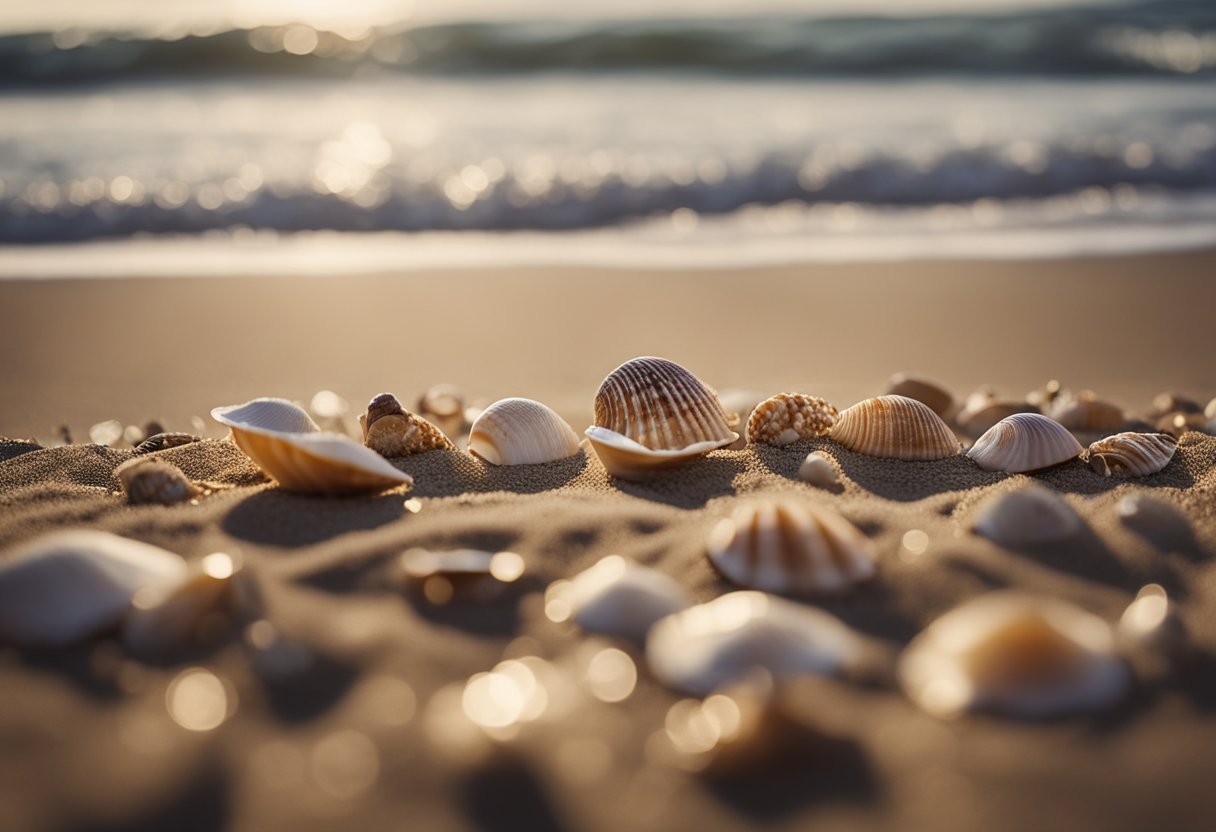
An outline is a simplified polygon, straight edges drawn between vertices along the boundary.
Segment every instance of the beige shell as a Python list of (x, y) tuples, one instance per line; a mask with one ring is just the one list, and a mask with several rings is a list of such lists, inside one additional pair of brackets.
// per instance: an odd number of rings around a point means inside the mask
[(657, 621), (692, 605), (692, 598), (681, 584), (665, 574), (611, 554), (568, 581), (555, 582), (546, 592), (547, 607), (551, 601), (562, 614), (553, 617), (560, 619), (570, 617), (583, 631), (643, 642), (650, 627)]
[(1023, 413), (1038, 413), (1039, 409), (1034, 404), (1012, 401), (1005, 401), (992, 398), (982, 401), (977, 398), (970, 398), (968, 404), (956, 415), (956, 422), (961, 432), (969, 438), (978, 438), (1000, 421), (1012, 415)]
[(799, 467), (798, 475), (801, 480), (817, 487), (825, 489), (840, 488), (840, 475), (832, 459), (822, 452), (815, 451), (808, 454)]
[(178, 467), (163, 459), (139, 456), (122, 463), (114, 471), (130, 504), (149, 504), (172, 505), (190, 500), (202, 493), (189, 480)]
[(1146, 476), (1162, 470), (1172, 459), (1177, 445), (1177, 439), (1168, 434), (1123, 432), (1090, 444), (1088, 451), (1088, 461), (1092, 469), (1105, 476)]
[(903, 396), (889, 395), (865, 400), (843, 411), (829, 433), (830, 438), (855, 451), (873, 456), (910, 460), (929, 460), (945, 458), (960, 453), (959, 443), (950, 429), (926, 404)]
[(940, 417), (944, 419), (948, 418), (954, 407), (953, 395), (943, 386), (925, 378), (907, 373), (898, 373), (888, 380), (886, 394), (904, 396), (924, 403)]
[(747, 424), (747, 441), (760, 442), (776, 446), (784, 446), (799, 440), (816, 438), (825, 435), (836, 421), (838, 409), (823, 399), (807, 395), (780, 393), (764, 401), (753, 410)]
[(1038, 470), (1064, 462), (1081, 454), (1083, 449), (1070, 432), (1057, 422), (1041, 414), (1023, 413), (1010, 416), (1000, 421), (979, 438), (966, 454), (983, 469), (989, 471), (1001, 471), (1013, 473)]
[(208, 623), (218, 618), (221, 624), (231, 609), (235, 595), (234, 584), (242, 570), (239, 563), (225, 553), (213, 553), (191, 564), (187, 576), (177, 585), (144, 588), (136, 592), (132, 600), (132, 607), (123, 629), (123, 642), (136, 654), (164, 654), (188, 645), (203, 635)]
[(1125, 424), (1126, 417), (1121, 407), (1099, 399), (1090, 391), (1084, 391), (1074, 396), (1061, 396), (1053, 404), (1050, 414), (1057, 422), (1070, 430), (1090, 433), (1117, 430)]
[(427, 389), (420, 397), (417, 404), (417, 410), (420, 415), (441, 429), (446, 435), (453, 436), (461, 434), (466, 426), (465, 415), (465, 395), (456, 387), (450, 384), (438, 384)]
[(1175, 412), (1159, 417), (1153, 425), (1158, 431), (1178, 437), (1188, 431), (1197, 431), (1212, 432), (1212, 425), (1203, 414), (1195, 413)]
[(968, 710), (988, 710), (1022, 718), (1040, 718), (1109, 706), (1123, 694), (1130, 682), (1126, 667), (1115, 654), (1113, 632), (1105, 621), (1066, 602), (1005, 591), (986, 594), (943, 615), (917, 636), (900, 656), (898, 678), (907, 695), (932, 715), (947, 717)]
[(877, 569), (876, 555), (868, 538), (850, 522), (831, 508), (788, 498), (776, 498), (739, 506), (730, 517), (719, 522), (710, 533), (707, 543), (707, 556), (720, 573), (735, 583), (748, 588), (785, 594), (816, 595), (842, 592), (873, 577)]
[(974, 528), (975, 532), (999, 544), (1016, 547), (1061, 541), (1078, 534), (1085, 525), (1080, 517), (1059, 494), (1036, 482), (1030, 482), (1014, 490), (992, 496), (980, 506)]
[(231, 429), (233, 441), (267, 474), (276, 480), (284, 490), (303, 493), (340, 495), (378, 491), (402, 485), (412, 485), (412, 478), (392, 466), (380, 456), (344, 435), (320, 432), (305, 410), (283, 399), (261, 398), (242, 405), (216, 408), (211, 411), (212, 418)]
[(494, 465), (512, 465), (545, 463), (573, 456), (579, 452), (579, 438), (572, 428), (554, 411), (542, 403), (523, 398), (509, 398), (498, 401), (482, 411), (471, 427), (468, 442), (468, 451)]
[(1204, 412), (1202, 405), (1189, 397), (1177, 392), (1165, 392), (1155, 396), (1152, 405), (1152, 416), (1159, 417), (1175, 413), (1192, 414), (1200, 414)]
[(390, 393), (381, 393), (370, 400), (366, 413), (361, 415), (359, 419), (365, 445), (383, 457), (396, 458), (438, 449), (455, 450), (455, 446), (439, 428), (425, 419), (404, 409), (396, 398)]

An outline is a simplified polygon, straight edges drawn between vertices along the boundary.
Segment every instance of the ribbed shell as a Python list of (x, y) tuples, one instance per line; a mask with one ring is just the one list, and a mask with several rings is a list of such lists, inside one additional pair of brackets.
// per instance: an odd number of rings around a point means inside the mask
[(1070, 430), (1085, 432), (1096, 432), (1116, 430), (1127, 421), (1123, 410), (1116, 405), (1096, 399), (1092, 395), (1083, 393), (1074, 398), (1058, 401), (1051, 411), (1052, 417), (1059, 423)]
[(1105, 438), (1090, 445), (1088, 461), (1092, 469), (1105, 476), (1146, 476), (1162, 470), (1172, 459), (1178, 440), (1169, 434), (1124, 432)]
[(509, 398), (498, 401), (482, 411), (471, 427), (468, 443), (468, 451), (494, 465), (511, 465), (544, 463), (566, 458), (579, 452), (579, 438), (572, 428), (554, 411), (542, 403), (523, 398)]
[(396, 458), (438, 449), (455, 450), (455, 446), (439, 428), (424, 418), (405, 410), (391, 393), (381, 393), (370, 400), (366, 413), (361, 415), (359, 420), (363, 432), (364, 444), (383, 457)]
[(815, 595), (841, 592), (873, 577), (876, 571), (876, 558), (870, 541), (851, 523), (832, 509), (789, 499), (773, 499), (739, 506), (732, 515), (715, 526), (708, 538), (707, 549), (709, 560), (728, 579), (744, 587), (783, 594)]
[(1015, 473), (1037, 470), (1061, 463), (1082, 454), (1083, 448), (1067, 429), (1045, 415), (1026, 413), (1012, 415), (999, 422), (978, 439), (967, 453), (983, 470)]
[(134, 505), (145, 504), (171, 505), (189, 500), (197, 496), (200, 492), (177, 466), (163, 459), (140, 456), (124, 462), (115, 469), (114, 474), (120, 483), (129, 503)]
[(841, 412), (828, 436), (855, 451), (873, 456), (911, 460), (929, 460), (945, 458), (959, 453), (959, 444), (950, 428), (926, 405), (913, 399), (896, 395), (889, 395), (865, 400)]
[(729, 444), (738, 437), (727, 425), (727, 417), (714, 392), (686, 369), (668, 360), (652, 357), (639, 357), (624, 363), (606, 377), (595, 397), (595, 425), (620, 434), (647, 448), (654, 450), (677, 450), (696, 444), (713, 441)]
[(752, 412), (747, 425), (747, 438), (749, 442), (761, 442), (777, 446), (784, 446), (801, 439), (817, 438), (826, 434), (835, 422), (839, 414), (837, 408), (821, 398), (802, 394), (780, 393), (762, 402)]
[(943, 419), (947, 418), (953, 408), (954, 402), (952, 394), (942, 386), (925, 378), (906, 373), (899, 373), (889, 378), (886, 394), (904, 396), (924, 403)]
[(1003, 493), (986, 500), (979, 510), (974, 528), (977, 533), (999, 544), (1015, 547), (1060, 541), (1077, 534), (1084, 525), (1082, 520), (1060, 495), (1040, 484), (1031, 482), (1013, 491)]

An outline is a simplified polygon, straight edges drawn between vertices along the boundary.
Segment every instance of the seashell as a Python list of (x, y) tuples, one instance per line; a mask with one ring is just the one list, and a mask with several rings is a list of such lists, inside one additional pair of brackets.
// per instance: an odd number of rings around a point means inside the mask
[(390, 393), (381, 393), (370, 401), (366, 412), (359, 419), (363, 434), (364, 444), (383, 457), (394, 458), (438, 449), (455, 450), (455, 446), (439, 428), (425, 419), (404, 409), (396, 398)]
[(569, 616), (583, 631), (627, 639), (639, 643), (644, 642), (648, 631), (655, 622), (692, 605), (692, 599), (683, 586), (669, 576), (616, 555), (609, 555), (568, 581), (556, 581), (546, 593), (546, 606), (551, 618), (562, 621)]
[(463, 434), (466, 424), (464, 395), (458, 388), (449, 384), (438, 384), (427, 389), (419, 398), (416, 409), (420, 415), (438, 427), (447, 435), (452, 436)]
[(1059, 381), (1054, 379), (1047, 382), (1040, 388), (1027, 394), (1025, 401), (1036, 408), (1036, 412), (1040, 412), (1051, 407), (1056, 400), (1063, 395), (1069, 395), (1063, 390)]
[(509, 398), (498, 401), (482, 411), (471, 427), (468, 442), (468, 452), (494, 465), (511, 465), (544, 463), (566, 458), (579, 453), (579, 436), (556, 412), (542, 403), (523, 398)]
[(825, 454), (819, 451), (815, 451), (808, 454), (799, 467), (798, 474), (800, 479), (814, 486), (825, 489), (835, 489), (841, 486), (839, 473), (836, 468), (834, 462)]
[(226, 624), (225, 617), (231, 610), (235, 596), (234, 585), (241, 571), (240, 565), (225, 553), (213, 553), (190, 565), (188, 573), (180, 583), (141, 588), (133, 596), (131, 609), (123, 628), (123, 643), (135, 653), (143, 655), (164, 654), (205, 638), (208, 624)]
[(189, 480), (178, 467), (160, 458), (136, 457), (119, 465), (114, 472), (131, 505), (149, 504), (172, 505), (190, 500), (202, 493)]
[(965, 409), (959, 412), (956, 421), (961, 432), (969, 438), (978, 438), (996, 424), (1009, 416), (1021, 413), (1038, 413), (1039, 409), (1031, 404), (1019, 402), (1001, 401), (993, 399), (971, 410)]
[(1157, 419), (1154, 426), (1158, 431), (1178, 437), (1188, 431), (1202, 431), (1211, 432), (1211, 426), (1203, 414), (1175, 412), (1168, 414)]
[(747, 424), (746, 434), (748, 442), (761, 442), (776, 446), (783, 446), (802, 439), (811, 439), (825, 435), (833, 425), (838, 415), (838, 409), (821, 398), (800, 394), (780, 393), (764, 401), (753, 410)]
[(1204, 410), (1204, 414), (1208, 419), (1216, 420), (1216, 398), (1213, 398), (1207, 405)]
[(1080, 517), (1059, 494), (1036, 482), (1030, 482), (1014, 490), (992, 496), (981, 505), (974, 527), (976, 533), (999, 544), (1015, 548), (1064, 540), (1080, 532), (1084, 525)]
[(1189, 520), (1183, 512), (1171, 503), (1146, 493), (1135, 493), (1122, 498), (1116, 505), (1116, 512), (1122, 523), (1133, 531), (1149, 539), (1161, 548), (1171, 548), (1191, 544), (1194, 536)]
[(71, 645), (117, 625), (129, 611), (133, 595), (142, 589), (177, 585), (187, 576), (187, 566), (179, 556), (158, 547), (99, 531), (79, 530), (47, 534), (12, 552), (0, 566), (0, 640), (20, 645), (61, 647)]
[(1117, 430), (1125, 424), (1126, 418), (1123, 410), (1116, 405), (1100, 400), (1090, 391), (1085, 391), (1075, 396), (1061, 396), (1053, 403), (1050, 413), (1052, 418), (1069, 430), (1092, 433)]
[(967, 710), (983, 709), (1023, 718), (1038, 718), (1109, 706), (1124, 693), (1130, 678), (1126, 668), (1115, 654), (1113, 633), (1105, 621), (1066, 602), (1005, 591), (986, 594), (943, 615), (916, 637), (899, 658), (898, 680), (909, 697), (928, 712), (945, 718)]
[(730, 518), (720, 521), (710, 533), (707, 544), (708, 557), (718, 571), (736, 584), (758, 590), (789, 594), (814, 595), (844, 591), (873, 577), (877, 568), (876, 556), (868, 538), (850, 522), (832, 509), (787, 498), (740, 505)]
[(1125, 610), (1118, 624), (1118, 633), (1121, 641), (1130, 646), (1141, 649), (1147, 649), (1164, 654), (1177, 654), (1185, 647), (1187, 640), (1186, 628), (1176, 607), (1170, 600), (1164, 588), (1158, 584), (1148, 584), (1140, 589), (1135, 599)]
[(942, 386), (925, 378), (906, 373), (898, 373), (887, 381), (886, 395), (897, 395), (916, 400), (926, 405), (943, 419), (947, 419), (954, 407), (953, 395)]
[(1095, 471), (1105, 476), (1146, 476), (1162, 470), (1172, 458), (1178, 442), (1174, 437), (1166, 434), (1123, 432), (1090, 444), (1088, 462)]
[(1174, 392), (1167, 392), (1157, 395), (1154, 399), (1152, 405), (1152, 416), (1159, 417), (1180, 413), (1185, 414), (1202, 414), (1205, 410), (1200, 403), (1184, 395)]
[(642, 480), (657, 470), (681, 465), (738, 439), (738, 435), (729, 429), (726, 415), (714, 392), (683, 367), (662, 358), (640, 357), (624, 363), (605, 378), (595, 398), (595, 424), (585, 432), (610, 475), (629, 480)]
[(1024, 413), (1010, 416), (1000, 421), (978, 439), (967, 453), (983, 470), (1016, 473), (1036, 470), (1058, 464), (1078, 456), (1084, 450), (1069, 431), (1057, 422), (1042, 414)]
[(959, 444), (950, 428), (926, 405), (918, 401), (898, 395), (889, 395), (865, 400), (841, 412), (829, 435), (834, 440), (855, 451), (873, 456), (910, 460), (929, 460), (945, 458), (959, 453)]
[(766, 673), (777, 683), (805, 674), (832, 675), (850, 670), (861, 661), (864, 645), (860, 637), (835, 617), (823, 611), (756, 591), (731, 592), (707, 603), (671, 615), (654, 624), (646, 640), (646, 658), (653, 675), (666, 686), (703, 697), (724, 686), (741, 681), (757, 671)]
[(135, 447), (135, 453), (143, 455), (152, 453), (201, 441), (201, 437), (187, 433), (173, 432), (161, 432), (150, 435)]
[(412, 485), (413, 478), (395, 468), (378, 455), (343, 435), (320, 432), (306, 411), (291, 402), (282, 399), (260, 398), (242, 405), (215, 408), (210, 412), (213, 418), (231, 429), (233, 442), (267, 474), (276, 480), (284, 490), (312, 494), (350, 494), (377, 491), (402, 485)]
[(432, 551), (417, 548), (406, 551), (401, 557), (401, 563), (407, 582), (418, 587), (427, 600), (434, 604), (443, 604), (453, 599), (487, 601), (496, 597), (510, 584), (518, 580), (526, 570), (523, 558), (512, 551), (492, 552), (469, 549), (446, 551)]

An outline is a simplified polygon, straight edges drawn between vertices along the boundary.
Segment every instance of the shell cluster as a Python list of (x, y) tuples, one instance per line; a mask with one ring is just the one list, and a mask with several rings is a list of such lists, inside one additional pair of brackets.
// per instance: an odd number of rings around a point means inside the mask
[(785, 446), (801, 439), (812, 439), (825, 435), (831, 428), (839, 414), (837, 408), (821, 398), (802, 394), (780, 393), (764, 401), (753, 410), (747, 424), (747, 441), (760, 442), (776, 446)]
[(933, 410), (923, 403), (903, 396), (888, 395), (865, 400), (841, 412), (829, 434), (830, 438), (857, 452), (873, 456), (910, 460), (934, 460), (956, 455), (960, 450), (958, 441), (952, 431)]
[(1077, 457), (1083, 452), (1083, 448), (1068, 429), (1046, 416), (1033, 413), (1020, 413), (1005, 418), (983, 434), (967, 452), (967, 456), (975, 461), (984, 470), (1017, 473), (1043, 469)]
[(981, 505), (974, 527), (975, 532), (999, 544), (1016, 547), (1062, 541), (1079, 533), (1085, 525), (1080, 517), (1059, 494), (1036, 482), (1030, 482), (1014, 490), (991, 497)]
[(370, 401), (366, 412), (359, 419), (365, 445), (383, 457), (396, 458), (438, 449), (455, 450), (455, 446), (439, 428), (425, 419), (404, 409), (396, 397), (389, 393), (380, 393)]
[(546, 463), (573, 456), (579, 452), (579, 438), (572, 428), (554, 411), (542, 403), (523, 398), (508, 398), (496, 402), (481, 412), (471, 427), (467, 446), (470, 453), (494, 465), (512, 465)]
[(1104, 476), (1134, 477), (1151, 475), (1163, 469), (1173, 457), (1177, 444), (1177, 439), (1169, 434), (1122, 432), (1095, 442), (1089, 446), (1087, 459), (1091, 468)]

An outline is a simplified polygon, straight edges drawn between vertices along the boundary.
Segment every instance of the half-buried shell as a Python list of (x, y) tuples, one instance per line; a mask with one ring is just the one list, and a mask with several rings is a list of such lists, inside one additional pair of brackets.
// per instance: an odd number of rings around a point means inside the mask
[(1006, 417), (982, 435), (967, 452), (967, 456), (975, 461), (983, 470), (1013, 473), (1040, 470), (1072, 459), (1084, 452), (1082, 447), (1068, 429), (1046, 416), (1033, 413), (1021, 413)]
[(383, 457), (396, 458), (438, 449), (455, 450), (455, 446), (441, 430), (429, 421), (404, 409), (398, 400), (391, 393), (380, 393), (370, 401), (366, 413), (359, 416), (365, 445)]
[(747, 440), (778, 446), (785, 446), (801, 439), (812, 439), (825, 435), (835, 422), (838, 415), (837, 408), (821, 398), (802, 394), (780, 393), (764, 401), (753, 410), (747, 424)]
[(153, 457), (137, 456), (119, 465), (113, 473), (119, 481), (129, 503), (133, 505), (146, 504), (172, 505), (187, 501), (199, 495), (201, 491), (191, 482), (179, 468), (166, 460)]
[(907, 373), (898, 373), (888, 380), (886, 394), (903, 396), (922, 402), (932, 409), (938, 416), (944, 419), (948, 418), (954, 407), (953, 395), (941, 385), (922, 377)]
[(911, 460), (931, 460), (945, 458), (959, 453), (959, 443), (951, 430), (933, 410), (923, 403), (903, 396), (888, 395), (865, 400), (843, 411), (829, 433), (830, 438), (855, 451), (872, 456)]
[(554, 582), (546, 592), (546, 607), (551, 617), (561, 621), (570, 618), (584, 631), (628, 639), (640, 643), (644, 642), (647, 632), (655, 622), (692, 605), (691, 597), (682, 585), (667, 575), (616, 555), (609, 555), (568, 581)]
[(523, 398), (509, 398), (498, 401), (482, 411), (471, 427), (468, 442), (468, 452), (494, 465), (512, 465), (545, 463), (573, 456), (579, 452), (579, 438), (572, 428), (554, 411), (542, 403)]
[(1061, 541), (1080, 532), (1084, 524), (1080, 517), (1057, 493), (1038, 483), (1030, 482), (1014, 490), (1000, 494), (986, 500), (979, 510), (974, 527), (975, 532), (999, 544), (1016, 547)]
[(1177, 439), (1169, 434), (1125, 432), (1105, 438), (1090, 445), (1088, 451), (1088, 461), (1092, 469), (1104, 476), (1146, 476), (1162, 470), (1171, 460), (1177, 447)]

